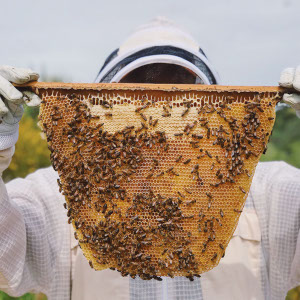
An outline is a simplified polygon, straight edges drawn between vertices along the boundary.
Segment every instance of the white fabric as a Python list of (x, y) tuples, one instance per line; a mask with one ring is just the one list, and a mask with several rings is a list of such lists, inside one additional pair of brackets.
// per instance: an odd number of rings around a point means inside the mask
[(17, 123), (16, 127), (17, 127), (15, 132), (12, 133), (7, 135), (7, 133), (5, 132), (1, 132), (0, 130), (0, 150), (4, 150), (13, 147), (16, 143), (18, 139), (19, 132), (18, 130), (19, 126)]
[(38, 96), (32, 92), (26, 91), (23, 94), (14, 87), (10, 82), (21, 84), (33, 80), (37, 80), (40, 76), (36, 73), (29, 69), (17, 68), (9, 66), (0, 66), (0, 150), (6, 149), (14, 146), (18, 138), (18, 124), (23, 114), (23, 109), (22, 104), (25, 103), (30, 106), (36, 106), (40, 104), (40, 100)]
[(217, 299), (230, 300), (251, 299), (260, 300), (264, 299), (261, 281), (260, 265), (261, 239), (261, 233), (258, 218), (254, 209), (245, 208), (242, 214), (241, 214), (238, 226), (226, 250), (225, 257), (220, 262), (218, 266), (209, 272), (203, 274), (201, 285), (202, 283), (203, 299)]
[(129, 287), (129, 278), (120, 276), (119, 272), (113, 271), (109, 269), (101, 271), (96, 271), (90, 267), (88, 261), (84, 256), (80, 248), (77, 245), (73, 251), (76, 251), (74, 263), (74, 275), (72, 285), (72, 300), (95, 300), (99, 299), (112, 300), (130, 300)]
[(70, 299), (70, 272), (71, 268), (70, 261), (70, 237), (69, 233), (70, 227), (67, 222), (66, 214), (63, 208), (64, 200), (57, 187), (57, 175), (52, 168), (40, 170), (30, 175), (25, 179), (16, 179), (5, 186), (1, 181), (0, 186), (0, 258), (0, 289), (13, 296), (19, 296), (29, 291), (45, 293), (49, 299)]
[(114, 66), (127, 57), (141, 50), (155, 46), (174, 46), (185, 50), (197, 56), (206, 64), (213, 74), (218, 84), (220, 83), (220, 79), (218, 73), (205, 55), (199, 52), (200, 46), (191, 35), (177, 26), (171, 21), (163, 17), (158, 17), (150, 22), (139, 27), (133, 34), (128, 37), (120, 47), (117, 56), (108, 63), (105, 67), (98, 75), (95, 82), (100, 82), (104, 75)]
[(294, 68), (287, 68), (283, 70), (280, 76), (279, 84), (284, 87), (293, 88), (297, 90), (298, 91), (300, 91), (300, 64), (298, 67)]
[(23, 94), (23, 99), (27, 106), (36, 107), (34, 106), (39, 106), (41, 102), (41, 99), (34, 93), (30, 91), (24, 91)]
[(156, 46), (161, 44), (164, 45), (168, 44), (172, 45), (175, 44), (184, 46), (195, 51), (199, 51), (199, 46), (196, 40), (188, 33), (184, 30), (177, 26), (176, 24), (165, 17), (160, 16), (147, 23), (141, 26), (127, 38), (121, 46), (118, 54), (121, 55), (129, 51), (133, 48), (141, 47), (146, 44), (149, 45), (154, 45)]
[(279, 82), (279, 85), (283, 87), (294, 89), (297, 93), (285, 93), (283, 97), (283, 101), (288, 104), (294, 109), (295, 109), (297, 115), (300, 119), (300, 69), (300, 65), (296, 68), (287, 68), (282, 71)]
[[(16, 68), (11, 66), (2, 65), (0, 68), (0, 93), (5, 99), (10, 101), (16, 104), (22, 103), (23, 99), (23, 94), (14, 87), (10, 82), (20, 84), (28, 82), (34, 80), (38, 80), (39, 74), (29, 69), (20, 68)], [(29, 93), (26, 97), (31, 97), (28, 95), (34, 95), (33, 93)], [(35, 98), (36, 101), (36, 95)]]
[(292, 264), (289, 281), (289, 286), (291, 289), (299, 285), (300, 271), (300, 258), (299, 260), (300, 254), (300, 230), (298, 235), (297, 242), (298, 240), (295, 253), (294, 258)]
[(285, 93), (283, 97), (283, 99), (285, 103), (290, 105), (296, 111), (296, 115), (300, 118), (300, 94), (296, 94), (296, 93), (291, 94)]
[(270, 299), (285, 299), (286, 291), (300, 284), (300, 277), (293, 277), (296, 273), (291, 274), (291, 267), (300, 270), (300, 256), (295, 256), (296, 252), (296, 248), (299, 248), (300, 242), (299, 238), (300, 218), (300, 170), (293, 167), (282, 162), (259, 163), (256, 171), (250, 191), (252, 195), (259, 220), (262, 234), (262, 247), (264, 252), (264, 256), (269, 274), (268, 279), (270, 287)]
[[(4, 98), (13, 102), (17, 102), (22, 99), (22, 93), (15, 88), (14, 87), (7, 79), (0, 75), (0, 93)], [(8, 111), (9, 110), (4, 111), (7, 113)]]
[[(3, 65), (1, 66), (0, 67), (0, 75), (4, 77), (7, 81), (19, 84), (22, 84), (30, 81), (37, 80), (38, 80), (39, 76), (39, 74), (27, 68), (16, 68), (11, 66)], [(16, 93), (16, 91), (13, 92)]]
[[(29, 291), (38, 291), (47, 294), (49, 299), (69, 299), (70, 295), (71, 273), (72, 268), (70, 264), (72, 246), (70, 242), (71, 226), (67, 223), (66, 212), (61, 204), (65, 201), (58, 190), (57, 182), (57, 175), (52, 168), (38, 170), (24, 179), (16, 179), (5, 185), (1, 182), (0, 218), (0, 288), (12, 295), (17, 296)], [(252, 201), (259, 220), (259, 228), (255, 216), (241, 217), (241, 228), (237, 229), (231, 243), (231, 250), (227, 249), (225, 258), (221, 262), (220, 269), (229, 260), (226, 270), (226, 285), (236, 285), (233, 291), (238, 291), (237, 277), (232, 275), (238, 267), (239, 282), (248, 282), (248, 286), (257, 288), (256, 294), (260, 292), (264, 295), (264, 299), (284, 299), (287, 291), (300, 283), (300, 257), (299, 252), (300, 242), (299, 238), (300, 218), (300, 171), (282, 162), (259, 163), (255, 174), (247, 202)], [(218, 291), (222, 288), (219, 284), (217, 275), (212, 277), (213, 272), (217, 272), (218, 268), (204, 275), (202, 279), (191, 283), (185, 278), (166, 279), (164, 291), (162, 282), (135, 280), (130, 280), (130, 295), (132, 300), (139, 299), (163, 299), (163, 295), (168, 295), (168, 300), (175, 295), (180, 295), (180, 300), (187, 299), (198, 299), (211, 300), (205, 296), (209, 288), (208, 281), (214, 290), (218, 285)], [(101, 295), (102, 282), (98, 281), (88, 288), (98, 291), (99, 299), (116, 299), (115, 294)], [(0, 151), (0, 168), (6, 167), (9, 162), (8, 156), (12, 155), (12, 150), (5, 155)], [(250, 296), (244, 292), (243, 299), (256, 299)], [(230, 260), (236, 255), (236, 262), (231, 267)], [(80, 288), (74, 280), (73, 290)], [(243, 246), (237, 248), (235, 240)], [(74, 268), (74, 275), (81, 270)], [(110, 280), (106, 280), (103, 284), (108, 285)], [(76, 262), (78, 255), (74, 256)], [(243, 273), (240, 268), (245, 268)]]
[(0, 151), (0, 175), (2, 178), (2, 174), (5, 169), (7, 169), (10, 163), (15, 150), (15, 149), (14, 145), (13, 147), (7, 148), (4, 150)]

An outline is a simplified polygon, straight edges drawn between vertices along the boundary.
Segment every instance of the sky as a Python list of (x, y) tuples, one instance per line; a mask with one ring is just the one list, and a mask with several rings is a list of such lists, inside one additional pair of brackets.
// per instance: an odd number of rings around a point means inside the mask
[(157, 16), (166, 16), (191, 33), (198, 42), (220, 74), (222, 84), (231, 85), (277, 85), (280, 73), (285, 67), (294, 67), (300, 64), (300, 0), (182, 0), (116, 0), (112, 1), (90, 0), (74, 0), (70, 1), (58, 0), (25, 0), (0, 0), (1, 15), (0, 20), (0, 64), (12, 65), (18, 67), (30, 67), (42, 74), (42, 79), (52, 80), (57, 78), (67, 82), (93, 82), (106, 57), (118, 47), (135, 28)]

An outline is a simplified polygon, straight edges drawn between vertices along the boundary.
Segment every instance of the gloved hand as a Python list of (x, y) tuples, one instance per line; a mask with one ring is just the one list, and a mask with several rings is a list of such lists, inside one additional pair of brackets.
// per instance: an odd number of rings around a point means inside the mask
[(29, 69), (17, 68), (9, 66), (0, 66), (0, 150), (7, 149), (14, 146), (18, 138), (18, 124), (23, 114), (23, 104), (25, 103), (29, 106), (38, 106), (41, 101), (37, 95), (29, 91), (25, 91), (22, 93), (11, 84), (12, 83), (22, 84), (39, 78), (38, 74)]
[(300, 118), (300, 64), (296, 69), (294, 68), (287, 68), (282, 71), (279, 82), (279, 85), (283, 87), (291, 88), (295, 90), (295, 93), (290, 93), (292, 94), (285, 93), (283, 97), (283, 101), (291, 106), (296, 111), (296, 115)]

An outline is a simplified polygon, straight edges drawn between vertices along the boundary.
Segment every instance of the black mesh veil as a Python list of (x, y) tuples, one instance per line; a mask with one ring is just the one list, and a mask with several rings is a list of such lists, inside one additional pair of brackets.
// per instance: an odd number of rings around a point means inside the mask
[[(104, 74), (100, 80), (100, 82), (107, 82), (105, 83), (111, 82), (112, 79), (119, 71), (132, 62), (138, 59), (143, 57), (147, 57), (155, 55), (170, 55), (179, 57), (191, 63), (196, 66), (199, 70), (205, 74), (211, 84), (216, 84), (217, 81), (213, 73), (207, 65), (201, 59), (201, 58), (190, 52), (186, 50), (177, 47), (171, 46), (154, 46), (152, 47), (146, 48), (136, 52), (126, 57), (114, 65)], [(118, 48), (107, 58), (104, 64), (98, 74), (97, 77), (108, 64), (111, 61), (117, 56)], [(198, 52), (205, 56), (204, 52), (200, 48)], [(199, 83), (203, 83), (200, 79)]]

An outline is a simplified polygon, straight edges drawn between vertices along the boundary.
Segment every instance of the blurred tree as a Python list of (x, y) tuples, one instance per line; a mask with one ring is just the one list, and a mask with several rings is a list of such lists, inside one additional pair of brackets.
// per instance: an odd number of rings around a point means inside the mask
[(300, 120), (292, 109), (284, 109), (278, 112), (277, 112), (275, 125), (273, 129), (273, 133), (271, 137), (268, 145), (268, 149), (266, 154), (261, 156), (261, 161), (267, 161), (282, 160), (296, 167), (300, 168)]
[(41, 294), (36, 295), (28, 293), (20, 297), (17, 297), (17, 298), (9, 296), (3, 292), (0, 291), (0, 299), (3, 300), (14, 300), (18, 299), (19, 300), (47, 300), (47, 297), (45, 295)]
[(50, 152), (48, 149), (46, 140), (42, 138), (42, 134), (41, 129), (37, 125), (39, 108), (26, 107), (25, 110), (24, 115), (20, 123), (19, 135), (19, 139), (16, 145), (15, 153), (13, 157), (12, 161), (8, 169), (4, 171), (3, 177), (6, 182), (14, 178), (19, 177), (24, 177), (28, 174), (31, 173), (40, 168), (50, 166)]
[(299, 300), (300, 298), (300, 286), (298, 286), (298, 287), (290, 291), (289, 292), (286, 298), (286, 300)]

